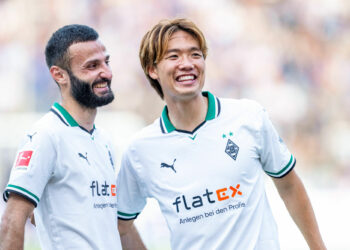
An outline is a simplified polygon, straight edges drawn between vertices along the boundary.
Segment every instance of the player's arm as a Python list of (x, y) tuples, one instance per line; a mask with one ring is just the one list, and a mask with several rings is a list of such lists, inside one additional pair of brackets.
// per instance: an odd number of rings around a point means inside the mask
[(146, 248), (134, 224), (134, 220), (123, 220), (119, 219), (118, 222), (118, 228), (121, 240), (123, 250), (145, 250)]
[(22, 197), (18, 195), (14, 194), (10, 194), (5, 211), (2, 217), (0, 231), (0, 250), (16, 250), (23, 249), (24, 245), (24, 232), (26, 221), (32, 213), (34, 209), (34, 204)]
[(313, 209), (303, 184), (293, 168), (293, 170), (285, 176), (281, 178), (273, 178), (275, 184), (281, 197), (283, 200), (289, 213), (303, 235), (308, 245), (311, 250), (316, 249), (326, 249), (326, 248), (321, 236)]

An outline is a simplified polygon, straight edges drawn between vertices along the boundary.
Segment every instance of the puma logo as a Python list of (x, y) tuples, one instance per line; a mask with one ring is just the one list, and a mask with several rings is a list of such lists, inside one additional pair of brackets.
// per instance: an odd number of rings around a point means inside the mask
[(85, 156), (81, 153), (78, 153), (78, 156), (86, 160), (89, 165), (90, 165), (89, 161), (88, 160), (87, 153), (86, 151)]
[(165, 163), (161, 163), (161, 166), (159, 167), (164, 168), (164, 167), (167, 168), (171, 168), (176, 174), (176, 171), (174, 167), (174, 164), (176, 160), (176, 158), (175, 158), (172, 165), (169, 165)]
[(37, 132), (35, 132), (35, 133), (31, 135), (29, 134), (26, 135), (29, 137), (31, 143), (32, 141), (33, 136), (37, 134)]

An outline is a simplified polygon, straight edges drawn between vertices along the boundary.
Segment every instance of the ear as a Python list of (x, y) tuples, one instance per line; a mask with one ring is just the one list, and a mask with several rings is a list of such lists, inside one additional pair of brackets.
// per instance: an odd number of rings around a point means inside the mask
[(151, 66), (148, 70), (148, 73), (151, 78), (155, 80), (159, 79), (158, 78), (158, 75), (157, 70), (155, 66)]
[(67, 85), (68, 81), (69, 81), (69, 77), (67, 72), (61, 68), (57, 66), (53, 65), (55, 66), (51, 66), (50, 71), (50, 73), (52, 77), (57, 83), (60, 87)]

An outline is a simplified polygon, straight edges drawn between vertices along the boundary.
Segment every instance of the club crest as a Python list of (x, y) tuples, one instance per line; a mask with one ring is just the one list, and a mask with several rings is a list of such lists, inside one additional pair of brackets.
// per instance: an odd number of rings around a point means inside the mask
[(238, 159), (237, 158), (237, 157), (239, 150), (239, 146), (238, 146), (230, 139), (229, 138), (226, 145), (225, 152), (234, 160)]

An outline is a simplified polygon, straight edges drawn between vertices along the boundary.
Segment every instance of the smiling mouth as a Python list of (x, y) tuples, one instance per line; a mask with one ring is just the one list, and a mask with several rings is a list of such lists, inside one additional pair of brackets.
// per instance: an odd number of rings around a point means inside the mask
[(92, 88), (94, 93), (98, 95), (104, 95), (110, 92), (111, 91), (110, 89), (109, 82), (105, 81), (106, 82), (100, 82), (93, 84)]
[(102, 82), (104, 83), (98, 83), (93, 85), (93, 88), (104, 88), (108, 87), (108, 83), (106, 82)]
[(198, 77), (194, 75), (182, 75), (184, 76), (180, 76), (176, 78), (176, 81), (181, 82), (193, 81), (194, 80)]

